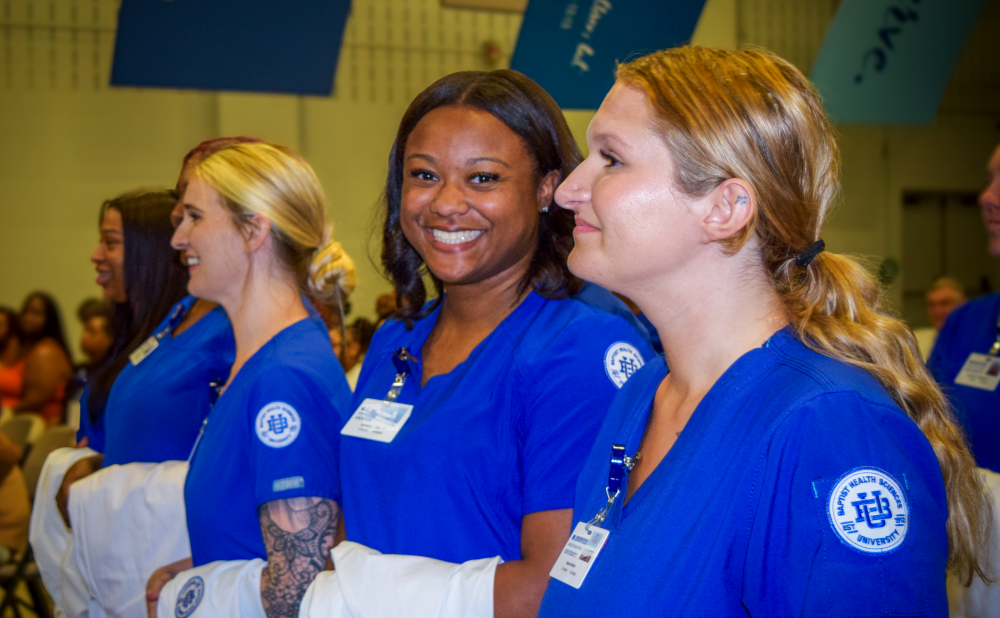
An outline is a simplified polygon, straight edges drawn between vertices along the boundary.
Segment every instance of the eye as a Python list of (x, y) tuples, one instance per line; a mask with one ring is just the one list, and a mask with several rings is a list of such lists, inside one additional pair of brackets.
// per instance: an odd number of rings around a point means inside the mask
[(608, 163), (606, 167), (615, 167), (621, 165), (621, 161), (609, 153), (601, 149), (600, 154)]
[(410, 171), (410, 176), (418, 180), (425, 181), (433, 181), (437, 179), (435, 175), (431, 172), (427, 170), (421, 169), (415, 169)]
[(483, 184), (484, 183), (494, 182), (499, 180), (499, 174), (485, 172), (481, 172), (473, 175), (470, 179), (471, 182)]

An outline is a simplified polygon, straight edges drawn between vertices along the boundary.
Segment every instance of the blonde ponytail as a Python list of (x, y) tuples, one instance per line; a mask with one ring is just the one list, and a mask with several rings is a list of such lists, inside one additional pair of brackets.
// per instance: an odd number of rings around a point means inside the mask
[(942, 471), (948, 502), (949, 569), (968, 585), (975, 574), (985, 579), (989, 555), (984, 550), (991, 519), (991, 501), (947, 401), (923, 361), (912, 333), (908, 327), (883, 309), (883, 294), (880, 286), (862, 265), (849, 257), (830, 253), (821, 253), (803, 270), (791, 261), (773, 274), (776, 288), (800, 340), (810, 349), (863, 369), (876, 377), (897, 403), (915, 422), (932, 445)]
[(328, 226), (324, 236), (323, 245), (316, 249), (308, 270), (308, 287), (311, 293), (320, 300), (338, 299), (345, 299), (356, 287), (357, 279), (353, 260), (343, 249), (340, 243), (333, 239), (333, 226)]
[(949, 570), (967, 584), (988, 571), (987, 540), (992, 515), (989, 495), (946, 400), (921, 359), (911, 330), (885, 310), (880, 286), (862, 264), (849, 257), (823, 252), (803, 267), (796, 258), (808, 250), (819, 237), (825, 217), (839, 197), (840, 159), (834, 131), (811, 84), (794, 66), (768, 52), (756, 49), (733, 51), (685, 47), (650, 54), (617, 67), (618, 82), (643, 91), (675, 164), (675, 183), (687, 196), (702, 197), (729, 178), (740, 178), (752, 185), (758, 208), (753, 221), (725, 244), (729, 251), (738, 251), (752, 235), (760, 246), (761, 260), (801, 342), (812, 350), (861, 368), (873, 375), (923, 432), (936, 454), (944, 479), (948, 503)]

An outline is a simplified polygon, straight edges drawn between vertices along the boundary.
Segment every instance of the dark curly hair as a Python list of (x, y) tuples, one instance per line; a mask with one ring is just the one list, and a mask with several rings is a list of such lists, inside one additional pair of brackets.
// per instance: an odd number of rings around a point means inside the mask
[[(382, 198), (384, 209), (383, 242), (381, 257), (384, 271), (395, 287), (398, 307), (395, 317), (404, 320), (408, 327), (435, 309), (443, 298), (443, 283), (430, 272), (438, 298), (425, 307), (427, 294), (422, 275), (428, 272), (423, 260), (405, 236), (400, 225), (400, 216), (405, 147), (409, 136), (423, 117), (434, 109), (445, 106), (466, 106), (485, 111), (500, 120), (523, 140), (534, 159), (535, 176), (539, 181), (552, 170), (558, 171), (564, 180), (581, 161), (582, 157), (559, 107), (547, 92), (531, 79), (513, 70), (458, 72), (442, 78), (420, 93), (409, 106), (402, 119), (389, 158), (389, 168)], [(527, 273), (518, 286), (520, 294), (530, 288), (546, 298), (564, 298), (578, 292), (582, 282), (569, 271), (566, 261), (573, 244), (574, 214), (558, 207), (540, 215), (536, 245)]]

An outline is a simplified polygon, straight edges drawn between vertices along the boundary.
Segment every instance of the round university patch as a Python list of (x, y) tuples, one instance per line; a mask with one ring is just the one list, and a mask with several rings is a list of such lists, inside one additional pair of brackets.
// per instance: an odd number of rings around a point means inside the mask
[(610, 380), (619, 388), (624, 384), (631, 375), (644, 365), (644, 359), (636, 348), (626, 342), (616, 342), (610, 346), (606, 352), (604, 361), (607, 374)]
[(295, 409), (287, 403), (281, 402), (273, 402), (263, 407), (259, 412), (255, 421), (255, 428), (257, 436), (263, 444), (273, 448), (283, 448), (293, 443), (301, 431), (301, 420)]
[(828, 517), (835, 532), (843, 543), (862, 553), (875, 554), (889, 553), (899, 548), (907, 533), (909, 520), (908, 505), (902, 486), (888, 472), (872, 467), (858, 467), (844, 474), (833, 487), (828, 501)]
[(176, 618), (187, 618), (192, 615), (199, 605), (204, 595), (205, 586), (203, 579), (199, 576), (194, 576), (181, 588), (176, 603), (175, 612)]

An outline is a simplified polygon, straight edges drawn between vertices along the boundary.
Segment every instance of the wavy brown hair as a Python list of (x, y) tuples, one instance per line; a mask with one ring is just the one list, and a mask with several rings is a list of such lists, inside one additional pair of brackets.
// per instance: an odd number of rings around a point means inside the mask
[(725, 244), (734, 253), (754, 235), (761, 248), (761, 260), (800, 340), (812, 350), (862, 369), (873, 375), (920, 428), (932, 446), (942, 471), (948, 500), (949, 569), (967, 584), (987, 571), (987, 535), (992, 516), (987, 491), (944, 395), (923, 363), (911, 330), (886, 309), (882, 288), (861, 263), (847, 256), (824, 252), (803, 268), (795, 259), (819, 238), (825, 217), (840, 197), (840, 157), (835, 132), (812, 85), (793, 65), (758, 48), (732, 51), (692, 47), (683, 47), (655, 53), (618, 66), (617, 81), (644, 92), (657, 123), (654, 129), (665, 142), (676, 165), (676, 185), (690, 197), (702, 197), (729, 178), (741, 178), (751, 185), (758, 208), (751, 222)]
[[(427, 271), (423, 260), (404, 235), (400, 222), (405, 147), (409, 136), (424, 116), (436, 108), (445, 106), (472, 107), (489, 113), (501, 121), (522, 139), (532, 157), (537, 182), (552, 171), (559, 171), (561, 181), (581, 162), (581, 155), (562, 112), (548, 93), (531, 79), (516, 71), (504, 70), (458, 72), (441, 78), (418, 95), (410, 105), (402, 118), (389, 159), (389, 168), (382, 198), (384, 208), (382, 258), (383, 270), (396, 289), (398, 308), (395, 315), (412, 327), (413, 320), (422, 318), (434, 310), (443, 297), (443, 284), (433, 273), (429, 273), (437, 293), (437, 301), (425, 306), (427, 292), (422, 275)], [(574, 214), (556, 206), (547, 212), (540, 213), (536, 245), (527, 273), (519, 285), (520, 294), (531, 288), (546, 298), (563, 298), (577, 292), (583, 283), (568, 270), (567, 258), (573, 247)]]

